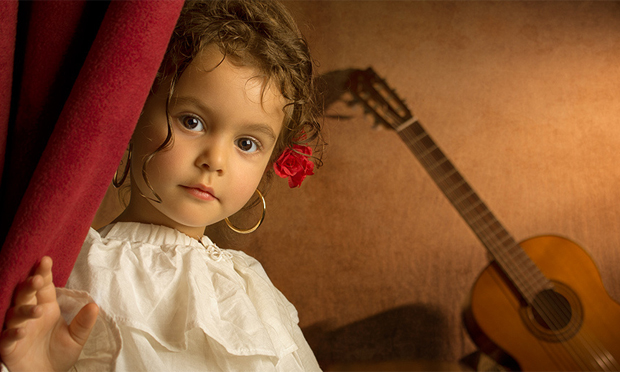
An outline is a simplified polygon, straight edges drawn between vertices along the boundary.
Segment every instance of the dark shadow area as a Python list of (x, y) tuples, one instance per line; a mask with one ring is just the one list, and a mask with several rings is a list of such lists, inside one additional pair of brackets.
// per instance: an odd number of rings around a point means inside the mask
[[(345, 97), (350, 91), (350, 80), (351, 74), (359, 70), (351, 68), (347, 69), (337, 70), (325, 73), (315, 78), (315, 83), (317, 94), (317, 100), (321, 109), (321, 114), (328, 118), (332, 118), (333, 116), (326, 114), (330, 106), (339, 101), (342, 101), (350, 105), (354, 104), (352, 100), (346, 100)], [(352, 117), (343, 117), (347, 119)], [(339, 118), (343, 118), (342, 116), (338, 116)]]
[(440, 360), (445, 359), (445, 348), (448, 331), (446, 319), (440, 311), (427, 305), (413, 304), (392, 309), (335, 329), (329, 329), (326, 325), (316, 324), (303, 329), (305, 335), (319, 362), (323, 368), (337, 364), (413, 360)]

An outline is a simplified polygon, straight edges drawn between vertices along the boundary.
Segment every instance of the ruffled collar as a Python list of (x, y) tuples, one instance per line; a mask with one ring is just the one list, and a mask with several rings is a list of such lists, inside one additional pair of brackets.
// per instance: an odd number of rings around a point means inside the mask
[(176, 245), (190, 246), (206, 250), (212, 260), (219, 261), (223, 258), (232, 258), (232, 254), (220, 248), (207, 237), (203, 235), (200, 240), (191, 237), (175, 229), (161, 225), (147, 224), (135, 222), (116, 222), (101, 228), (98, 232), (102, 238), (107, 239), (121, 240), (131, 242), (140, 242), (159, 246)]

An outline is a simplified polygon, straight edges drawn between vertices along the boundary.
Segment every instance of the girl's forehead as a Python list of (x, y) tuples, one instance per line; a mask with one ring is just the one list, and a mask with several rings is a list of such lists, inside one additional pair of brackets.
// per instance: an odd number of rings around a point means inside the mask
[(218, 66), (223, 63), (225, 59), (228, 59), (230, 62), (230, 57), (226, 58), (220, 50), (215, 44), (208, 44), (199, 51), (193, 59), (190, 64), (191, 65), (198, 66), (198, 68), (206, 72), (214, 70)]
[[(183, 74), (194, 74), (207, 74), (212, 73), (219, 74), (221, 69), (226, 70), (227, 75), (235, 75), (237, 81), (244, 82), (244, 88), (248, 93), (259, 91), (262, 102), (276, 100), (281, 109), (288, 103), (279, 88), (278, 82), (273, 79), (271, 79), (256, 66), (238, 57), (229, 55), (225, 56), (216, 44), (210, 44), (201, 49)], [(189, 75), (187, 78), (192, 79)]]

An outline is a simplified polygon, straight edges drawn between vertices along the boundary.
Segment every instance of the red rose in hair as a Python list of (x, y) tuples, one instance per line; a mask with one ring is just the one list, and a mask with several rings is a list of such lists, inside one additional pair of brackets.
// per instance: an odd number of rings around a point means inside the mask
[(312, 150), (309, 146), (295, 145), (294, 144), (293, 149), (286, 148), (274, 164), (275, 173), (282, 178), (288, 178), (289, 188), (299, 187), (307, 175), (313, 175), (314, 163), (308, 159), (312, 154)]

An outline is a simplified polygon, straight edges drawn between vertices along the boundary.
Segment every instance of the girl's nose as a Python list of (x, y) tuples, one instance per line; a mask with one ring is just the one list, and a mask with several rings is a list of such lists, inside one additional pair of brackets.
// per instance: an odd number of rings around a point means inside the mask
[(204, 147), (196, 160), (196, 165), (201, 168), (207, 170), (220, 173), (224, 172), (229, 155), (228, 150), (224, 144), (213, 141), (209, 145)]

